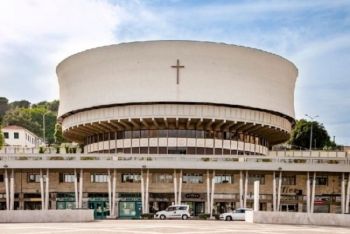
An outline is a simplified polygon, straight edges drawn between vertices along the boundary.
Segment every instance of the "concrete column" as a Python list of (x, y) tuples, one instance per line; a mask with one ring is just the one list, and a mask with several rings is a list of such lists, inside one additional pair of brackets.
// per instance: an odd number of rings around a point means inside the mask
[(144, 189), (144, 180), (143, 175), (143, 171), (141, 168), (141, 197), (142, 209), (142, 213), (145, 213), (145, 204)]
[(313, 177), (312, 189), (311, 204), (310, 212), (313, 213), (314, 213), (314, 206), (315, 194), (316, 178), (316, 172), (314, 172)]
[(306, 203), (307, 207), (307, 213), (310, 213), (310, 176), (308, 171), (307, 174), (307, 178), (306, 182), (307, 192), (307, 203), (306, 201), (307, 205)]
[(260, 182), (261, 181), (258, 180), (254, 181), (254, 211), (259, 211), (259, 205), (260, 207), (259, 200), (259, 194), (260, 196), (259, 188)]
[(239, 194), (240, 198), (239, 196), (240, 205), (240, 208), (243, 208), (244, 207), (243, 200), (243, 173), (244, 172), (240, 171), (239, 185), (240, 185)]
[(147, 169), (146, 178), (146, 182), (145, 197), (145, 212), (148, 213), (149, 213), (149, 169)]
[(45, 209), (48, 210), (49, 208), (50, 195), (49, 192), (49, 170), (47, 167), (46, 171), (46, 175), (45, 188)]
[(10, 198), (9, 183), (8, 171), (6, 168), (5, 171), (4, 178), (5, 182), (4, 180), (5, 184), (6, 198), (6, 209), (9, 210), (10, 208)]
[(14, 184), (14, 180), (15, 174), (14, 169), (11, 169), (10, 185), (10, 210), (14, 210), (14, 197), (15, 193)]
[(40, 169), (40, 186), (41, 202), (41, 209), (44, 210), (45, 208), (45, 200), (44, 191), (43, 176), (42, 169)]
[(80, 169), (80, 175), (79, 179), (80, 177), (79, 184), (79, 208), (82, 208), (83, 200), (83, 179), (84, 175), (83, 173), (83, 169)]
[(347, 184), (348, 182), (347, 187), (346, 201), (345, 204), (345, 213), (349, 213), (349, 208), (350, 192), (350, 172), (348, 178)]
[(180, 170), (179, 185), (179, 190), (178, 195), (179, 193), (178, 198), (178, 203), (181, 204), (182, 200), (181, 201), (182, 197), (182, 170)]
[(277, 201), (277, 208), (276, 206), (277, 211), (280, 211), (280, 208), (281, 194), (282, 178), (282, 171), (280, 171), (279, 174), (278, 188)]
[(276, 174), (274, 170), (273, 175), (273, 182), (272, 180), (273, 184), (273, 194), (272, 201), (273, 199), (272, 203), (273, 207), (273, 211), (277, 212), (275, 211), (277, 211), (276, 203), (277, 205), (276, 200)]
[(247, 198), (248, 186), (248, 182), (249, 176), (248, 171), (246, 171), (245, 176), (245, 181), (244, 196), (244, 208), (246, 208), (247, 202)]
[(75, 202), (76, 208), (79, 208), (79, 203), (78, 188), (78, 184), (77, 171), (78, 170), (74, 169), (74, 180), (75, 196)]
[(177, 179), (176, 170), (174, 170), (174, 176), (173, 180), (174, 186), (174, 202), (176, 206), (178, 204), (177, 191)]
[(109, 206), (110, 216), (112, 216), (112, 196), (111, 175), (110, 169), (107, 170), (108, 176), (107, 184), (108, 188), (108, 200)]
[(211, 193), (211, 197), (210, 195), (211, 200), (210, 205), (210, 215), (212, 218), (213, 209), (214, 205), (214, 201), (215, 187), (215, 170), (213, 170), (212, 178)]
[(210, 177), (209, 170), (207, 170), (207, 213), (210, 213)]
[(116, 204), (116, 178), (117, 176), (116, 169), (114, 169), (113, 172), (112, 188), (112, 215), (115, 216), (116, 216), (115, 206)]
[(344, 214), (345, 212), (345, 175), (346, 174), (342, 173), (341, 189), (341, 213)]

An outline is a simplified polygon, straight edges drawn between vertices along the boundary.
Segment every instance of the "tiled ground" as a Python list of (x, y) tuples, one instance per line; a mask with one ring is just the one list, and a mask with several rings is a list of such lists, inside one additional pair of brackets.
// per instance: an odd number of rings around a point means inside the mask
[(135, 234), (156, 234), (169, 233), (204, 234), (213, 234), (246, 233), (269, 234), (277, 233), (282, 234), (309, 234), (329, 233), (333, 234), (338, 233), (350, 233), (350, 228), (336, 227), (306, 226), (279, 225), (261, 224), (251, 224), (243, 222), (210, 221), (190, 220), (183, 221), (181, 220), (164, 220), (166, 221), (156, 220), (106, 220), (87, 223), (47, 223), (31, 224), (27, 223), (15, 224), (0, 224), (0, 234), (17, 234), (21, 233), (25, 234), (68, 233), (102, 233)]

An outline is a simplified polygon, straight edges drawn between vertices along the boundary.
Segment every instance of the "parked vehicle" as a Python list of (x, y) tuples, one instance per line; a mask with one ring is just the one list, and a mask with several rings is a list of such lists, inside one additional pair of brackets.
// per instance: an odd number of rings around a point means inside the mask
[(249, 210), (249, 211), (252, 209), (244, 208), (240, 208), (231, 212), (220, 214), (220, 220), (230, 221), (235, 220), (245, 221), (245, 212)]
[(181, 219), (185, 220), (191, 217), (190, 214), (190, 210), (188, 205), (174, 205), (169, 207), (165, 210), (157, 212), (154, 216), (154, 218), (163, 220), (166, 219)]

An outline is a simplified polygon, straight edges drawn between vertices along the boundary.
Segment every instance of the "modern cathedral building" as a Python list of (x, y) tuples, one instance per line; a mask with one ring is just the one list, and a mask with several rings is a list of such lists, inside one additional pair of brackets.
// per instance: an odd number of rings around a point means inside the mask
[(288, 141), (294, 122), (294, 89), (298, 71), (294, 64), (280, 56), (252, 48), (209, 42), (179, 41), (151, 41), (119, 44), (92, 49), (68, 57), (56, 67), (60, 88), (60, 100), (59, 117), (65, 138), (82, 145), (83, 153), (67, 154), (47, 151), (43, 154), (11, 152), (1, 154), (0, 167), (0, 192), (4, 195), (0, 207), (4, 209), (52, 209), (85, 208), (95, 209), (97, 217), (109, 216), (123, 218), (139, 217), (140, 213), (146, 213), (162, 210), (172, 204), (189, 204), (194, 215), (202, 213), (219, 213), (241, 207), (252, 207), (253, 181), (260, 180), (260, 210), (304, 212), (348, 212), (349, 206), (350, 183), (348, 179), (350, 168), (348, 156), (345, 152), (301, 151), (271, 151), (271, 146)]

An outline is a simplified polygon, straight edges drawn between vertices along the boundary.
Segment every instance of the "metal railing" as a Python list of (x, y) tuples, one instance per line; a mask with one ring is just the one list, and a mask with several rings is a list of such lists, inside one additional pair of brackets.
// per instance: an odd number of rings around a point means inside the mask
[(19, 154), (10, 154), (0, 153), (0, 161), (62, 161), (60, 160), (69, 161), (129, 161), (158, 162), (165, 161), (170, 163), (175, 162), (208, 162), (243, 163), (256, 163), (267, 164), (271, 163), (288, 164), (329, 164), (350, 165), (350, 161), (348, 157), (323, 157), (285, 156), (263, 156), (241, 155), (176, 155), (162, 154), (158, 155), (142, 154), (83, 154), (79, 153), (75, 154)]

